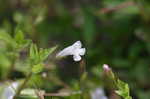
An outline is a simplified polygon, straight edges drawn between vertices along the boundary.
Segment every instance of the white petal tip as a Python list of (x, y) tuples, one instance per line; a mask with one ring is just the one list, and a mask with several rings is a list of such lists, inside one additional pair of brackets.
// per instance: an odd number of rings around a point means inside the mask
[(80, 55), (85, 55), (86, 51), (86, 49), (84, 48), (82, 48), (82, 54)]
[(81, 56), (77, 55), (74, 55), (73, 57), (74, 61), (78, 62), (79, 61), (81, 60)]

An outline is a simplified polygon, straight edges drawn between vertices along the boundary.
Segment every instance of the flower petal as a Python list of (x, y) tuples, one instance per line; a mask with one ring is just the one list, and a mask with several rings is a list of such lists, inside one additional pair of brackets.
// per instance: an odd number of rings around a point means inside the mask
[(76, 49), (83, 47), (82, 46), (81, 41), (76, 41), (72, 46)]
[(80, 48), (82, 49), (78, 49), (76, 53), (77, 53), (82, 56), (85, 54), (86, 50), (85, 48)]
[[(64, 49), (61, 51), (56, 55), (56, 58), (61, 58), (61, 57), (64, 57), (69, 55), (73, 55), (73, 59), (74, 59), (74, 61), (80, 61), (81, 60), (81, 56), (83, 56), (85, 54), (86, 50), (85, 48), (81, 48), (82, 47), (82, 45), (80, 41), (76, 41), (74, 44)], [(82, 55), (80, 56), (80, 55)]]
[(80, 61), (81, 60), (81, 56), (79, 55), (73, 55), (74, 62), (75, 61)]
[(70, 55), (74, 55), (72, 54), (73, 48), (74, 47), (70, 46), (66, 48), (59, 52), (56, 56), (57, 57), (62, 57)]

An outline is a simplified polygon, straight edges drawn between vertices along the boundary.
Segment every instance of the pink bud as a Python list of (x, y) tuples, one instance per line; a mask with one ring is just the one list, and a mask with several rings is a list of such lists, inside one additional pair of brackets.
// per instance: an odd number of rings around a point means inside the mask
[(111, 71), (111, 68), (106, 64), (104, 64), (103, 67), (104, 71), (107, 72)]
[(112, 79), (116, 79), (115, 78), (114, 72), (113, 74), (111, 67), (110, 69), (109, 65), (105, 64), (103, 66), (104, 74), (112, 78)]

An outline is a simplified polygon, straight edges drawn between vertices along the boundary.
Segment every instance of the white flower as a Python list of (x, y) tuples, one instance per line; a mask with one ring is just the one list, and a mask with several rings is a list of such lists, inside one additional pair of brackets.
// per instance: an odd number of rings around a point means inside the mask
[(81, 48), (82, 46), (81, 42), (80, 41), (76, 41), (74, 44), (64, 49), (57, 54), (56, 57), (62, 57), (70, 55), (74, 55), (73, 56), (74, 61), (80, 61), (81, 60), (81, 56), (83, 56), (85, 54), (86, 50), (85, 48)]
[(91, 99), (108, 99), (105, 95), (104, 90), (101, 88), (96, 88), (95, 90), (91, 92)]

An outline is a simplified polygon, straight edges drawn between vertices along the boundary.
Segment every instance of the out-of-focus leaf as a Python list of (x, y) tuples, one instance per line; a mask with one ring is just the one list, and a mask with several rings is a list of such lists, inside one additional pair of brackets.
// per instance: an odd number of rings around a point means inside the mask
[(131, 6), (127, 6), (129, 7), (124, 8), (118, 12), (121, 14), (122, 13), (123, 14), (132, 15), (139, 14), (139, 8), (137, 6), (133, 5)]
[(20, 44), (21, 43), (24, 41), (24, 36), (22, 31), (20, 30), (18, 30), (15, 36), (15, 41)]
[(57, 47), (57, 46), (47, 49), (43, 49), (41, 48), (38, 52), (38, 49), (36, 45), (35, 44), (31, 44), (30, 49), (30, 60), (34, 63), (32, 64), (37, 64), (42, 62), (54, 51)]
[(0, 53), (0, 76), (1, 78), (5, 78), (8, 72), (5, 71), (8, 71), (11, 65), (11, 62), (7, 56), (6, 56), (2, 53)]
[(26, 47), (31, 43), (31, 41), (27, 39), (26, 40), (22, 31), (18, 29), (16, 29), (16, 34), (14, 38), (14, 39), (17, 44), (16, 48), (21, 49), (25, 48)]
[(81, 76), (80, 81), (83, 82), (86, 80), (87, 76), (87, 72), (84, 72)]
[(19, 23), (23, 21), (24, 20), (24, 16), (20, 13), (19, 12), (15, 12), (13, 18), (15, 22)]
[(2, 40), (11, 45), (12, 46), (16, 46), (16, 44), (12, 37), (7, 33), (5, 31), (1, 30), (0, 31), (0, 40)]
[(96, 31), (95, 30), (95, 19), (91, 12), (90, 13), (89, 9), (85, 9), (83, 10), (84, 14), (84, 18), (83, 31), (83, 36), (85, 40), (88, 44), (92, 43), (93, 39), (95, 36)]
[(129, 48), (129, 52), (128, 55), (129, 59), (134, 59), (138, 58), (139, 55), (142, 50), (143, 46), (142, 47), (140, 43), (135, 43)]
[(150, 91), (145, 91), (147, 92), (143, 91), (138, 91), (136, 94), (138, 95), (139, 99), (149, 99), (150, 95)]
[(119, 68), (123, 67), (121, 68), (126, 68), (130, 66), (130, 62), (128, 60), (124, 59), (116, 58), (118, 59), (112, 59), (112, 62), (115, 67), (121, 67)]

